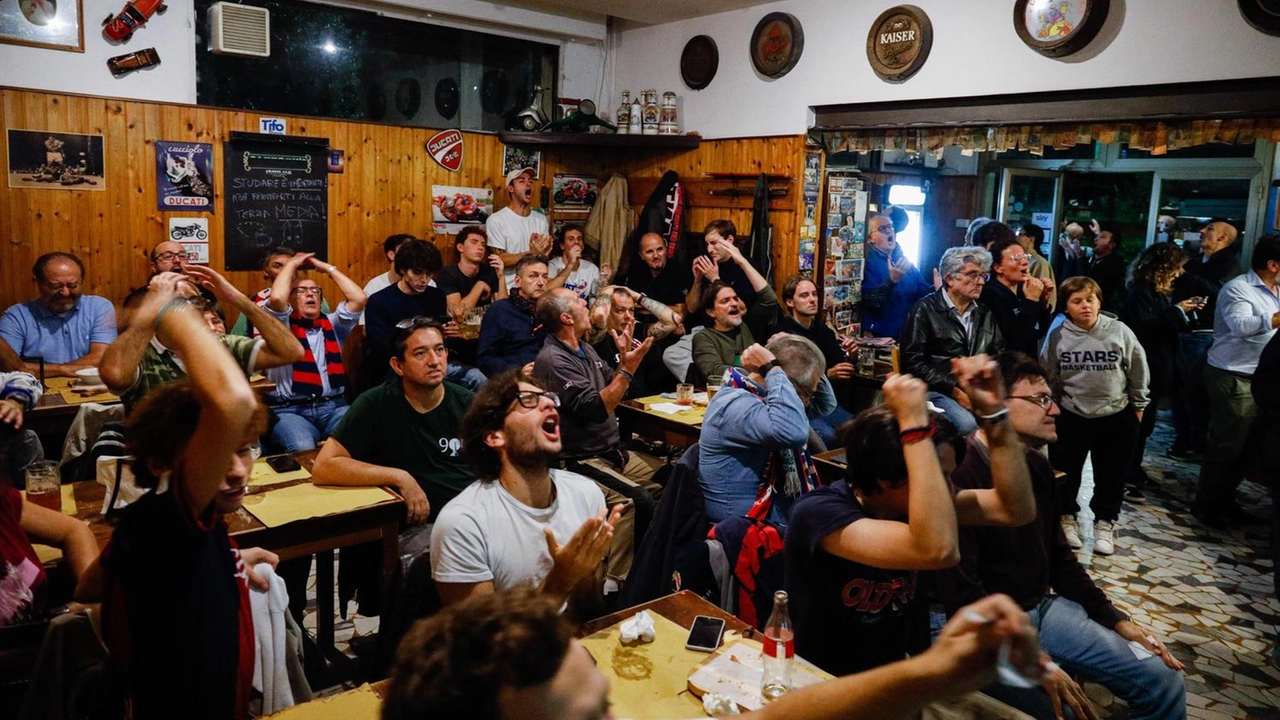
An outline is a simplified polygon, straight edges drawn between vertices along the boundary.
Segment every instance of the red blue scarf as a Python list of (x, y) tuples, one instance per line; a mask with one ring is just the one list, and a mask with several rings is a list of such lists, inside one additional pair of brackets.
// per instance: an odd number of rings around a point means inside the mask
[(296, 311), (290, 315), (290, 330), (299, 341), (303, 349), (303, 357), (293, 364), (292, 391), (293, 396), (323, 396), (323, 383), (317, 363), (307, 338), (307, 332), (317, 327), (323, 331), (326, 366), (330, 389), (336, 393), (345, 388), (345, 371), (342, 363), (341, 348), (330, 320), (322, 315), (314, 320), (304, 318)]

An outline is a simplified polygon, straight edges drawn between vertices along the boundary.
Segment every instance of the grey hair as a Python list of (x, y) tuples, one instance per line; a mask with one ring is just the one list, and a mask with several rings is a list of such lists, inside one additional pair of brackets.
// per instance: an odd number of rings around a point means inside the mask
[(806, 387), (811, 387), (819, 383), (826, 371), (826, 364), (822, 352), (813, 341), (798, 335), (786, 335), (768, 344), (766, 348), (774, 355), (778, 364), (790, 379)]
[(992, 262), (992, 256), (987, 250), (976, 246), (964, 246), (951, 248), (945, 251), (941, 258), (939, 265), (939, 273), (944, 279), (960, 273), (964, 266), (970, 263), (978, 265), (983, 272), (989, 272)]
[(562, 314), (573, 312), (573, 303), (579, 298), (570, 291), (566, 293), (557, 293), (553, 291), (544, 294), (538, 301), (535, 309), (535, 313), (538, 319), (548, 331), (554, 333), (563, 324), (560, 319)]

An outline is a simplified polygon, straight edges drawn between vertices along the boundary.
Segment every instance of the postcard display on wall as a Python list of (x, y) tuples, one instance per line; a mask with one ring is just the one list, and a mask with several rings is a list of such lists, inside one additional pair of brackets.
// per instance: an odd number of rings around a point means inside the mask
[(864, 266), (865, 227), (868, 195), (863, 180), (855, 175), (833, 174), (828, 175), (824, 271), (824, 306), (828, 323), (842, 335), (859, 335), (861, 322), (856, 307), (860, 301)]
[(799, 242), (799, 272), (813, 274), (817, 255), (816, 248), (819, 231), (822, 160), (822, 150), (817, 148), (811, 148), (806, 151), (803, 188), (804, 210), (804, 219), (801, 226)]

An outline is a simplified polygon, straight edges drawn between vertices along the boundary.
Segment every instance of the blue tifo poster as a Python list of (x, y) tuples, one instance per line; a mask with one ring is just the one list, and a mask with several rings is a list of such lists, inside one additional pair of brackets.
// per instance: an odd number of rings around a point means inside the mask
[(213, 211), (213, 184), (212, 163), (213, 145), (204, 143), (156, 141), (158, 209), (162, 211), (180, 209)]

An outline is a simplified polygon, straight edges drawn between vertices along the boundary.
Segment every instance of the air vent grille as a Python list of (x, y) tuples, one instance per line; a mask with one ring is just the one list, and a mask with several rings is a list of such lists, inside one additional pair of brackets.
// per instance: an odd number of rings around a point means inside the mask
[(259, 57), (270, 57), (270, 22), (269, 11), (265, 8), (219, 1), (208, 9), (208, 17), (210, 28), (210, 50), (215, 53)]

